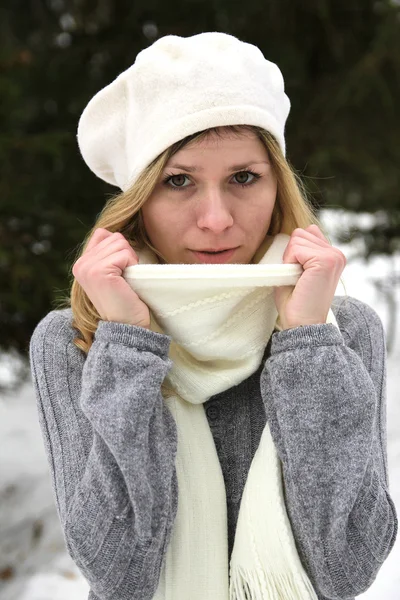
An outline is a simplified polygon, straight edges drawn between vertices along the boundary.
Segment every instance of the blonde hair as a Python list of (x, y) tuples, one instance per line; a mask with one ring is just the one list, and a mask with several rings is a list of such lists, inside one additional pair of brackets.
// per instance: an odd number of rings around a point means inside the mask
[[(255, 133), (267, 150), (277, 181), (277, 196), (270, 223), (268, 234), (273, 236), (281, 232), (290, 235), (297, 228), (305, 228), (312, 224), (316, 224), (330, 241), (317, 217), (309, 200), (304, 186), (300, 178), (285, 158), (276, 139), (271, 134), (260, 127), (245, 125), (235, 125), (208, 129), (186, 137), (172, 145), (154, 160), (141, 174), (131, 188), (110, 198), (99, 214), (94, 225), (78, 248), (75, 261), (83, 254), (92, 235), (97, 228), (104, 228), (111, 232), (121, 232), (136, 251), (148, 246), (164, 263), (165, 259), (157, 249), (152, 246), (144, 228), (141, 209), (152, 193), (169, 159), (177, 152), (191, 142), (200, 141), (212, 133), (219, 135), (222, 130), (239, 135), (244, 131)], [(87, 354), (93, 342), (93, 338), (99, 322), (100, 316), (83, 289), (73, 276), (71, 264), (69, 273), (72, 281), (70, 295), (62, 299), (56, 308), (72, 308), (73, 319), (72, 325), (80, 335), (74, 339), (75, 345)]]

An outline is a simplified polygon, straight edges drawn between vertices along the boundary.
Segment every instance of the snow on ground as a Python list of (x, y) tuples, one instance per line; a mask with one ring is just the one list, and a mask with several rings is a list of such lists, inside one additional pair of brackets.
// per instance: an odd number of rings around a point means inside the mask
[(1, 441), (0, 464), (0, 596), (1, 600), (86, 600), (88, 588), (71, 559), (66, 555), (64, 543), (54, 503), (47, 463), (37, 416), (35, 398), (32, 386), (29, 382), (19, 391), (17, 396), (0, 398), (0, 437)]
[[(77, 568), (66, 552), (63, 538), (54, 503), (47, 463), (36, 411), (36, 404), (32, 386), (29, 381), (17, 394), (10, 397), (0, 396), (0, 568), (0, 600), (87, 600), (89, 587)], [(352, 217), (344, 212), (325, 210), (322, 220), (330, 235), (332, 242), (344, 252), (349, 260), (343, 275), (347, 293), (373, 306), (380, 316), (387, 332), (390, 326), (386, 305), (371, 279), (389, 277), (394, 267), (400, 275), (400, 255), (391, 261), (384, 258), (376, 258), (368, 264), (358, 258), (350, 258), (358, 253), (358, 247), (341, 246), (335, 242), (334, 232), (339, 227), (348, 226)], [(400, 400), (398, 394), (400, 387), (400, 322), (398, 322), (396, 344), (388, 360), (387, 408), (389, 482), (391, 495), (400, 514)], [(392, 551), (369, 590), (357, 598), (364, 600), (399, 600), (400, 596), (400, 539), (398, 539)], [(4, 380), (7, 367), (4, 360), (0, 364), (0, 378)], [(368, 223), (371, 219), (370, 215), (358, 215), (355, 219)], [(343, 288), (339, 284), (337, 294), (344, 294)], [(396, 295), (400, 307), (400, 290)]]

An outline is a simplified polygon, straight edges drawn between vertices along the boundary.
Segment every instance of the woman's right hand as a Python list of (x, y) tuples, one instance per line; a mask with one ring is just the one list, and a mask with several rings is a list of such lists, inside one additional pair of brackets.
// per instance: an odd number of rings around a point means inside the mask
[(82, 287), (99, 314), (102, 320), (131, 324), (150, 329), (150, 315), (149, 308), (132, 289), (122, 276), (122, 272), (126, 267), (138, 264), (138, 257), (125, 237), (119, 232), (112, 233), (103, 228), (96, 228), (83, 254), (74, 264), (72, 270), (73, 275)]

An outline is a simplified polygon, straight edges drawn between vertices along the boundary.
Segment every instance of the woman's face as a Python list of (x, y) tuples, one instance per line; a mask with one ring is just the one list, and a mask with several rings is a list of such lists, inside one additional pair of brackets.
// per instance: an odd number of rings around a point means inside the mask
[[(221, 138), (214, 133), (199, 142), (192, 142), (172, 156), (151, 196), (142, 208), (143, 219), (146, 231), (152, 244), (165, 258), (167, 263), (179, 263), (188, 264), (209, 262), (220, 263), (249, 263), (267, 234), (276, 198), (277, 184), (265, 147), (255, 134), (245, 131), (238, 136), (224, 130)], [(195, 254), (196, 251), (228, 249), (235, 249), (221, 254)]]

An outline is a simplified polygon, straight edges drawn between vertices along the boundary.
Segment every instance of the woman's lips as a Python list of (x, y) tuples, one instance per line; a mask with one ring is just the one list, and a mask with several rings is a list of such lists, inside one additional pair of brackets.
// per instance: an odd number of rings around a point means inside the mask
[(232, 249), (221, 252), (215, 253), (211, 253), (192, 251), (195, 256), (197, 257), (200, 262), (204, 263), (213, 264), (226, 263), (231, 257), (237, 248)]

